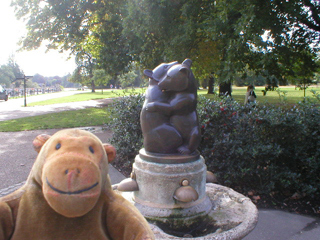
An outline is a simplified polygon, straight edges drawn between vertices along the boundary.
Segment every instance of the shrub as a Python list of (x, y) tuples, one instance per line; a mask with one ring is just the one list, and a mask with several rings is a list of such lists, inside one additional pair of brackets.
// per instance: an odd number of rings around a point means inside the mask
[[(262, 194), (281, 193), (286, 192), (290, 194), (297, 192), (314, 198), (319, 197), (320, 179), (320, 113), (319, 106), (307, 100), (294, 106), (290, 106), (283, 103), (279, 106), (271, 105), (243, 106), (229, 98), (218, 98), (211, 100), (199, 95), (198, 112), (202, 134), (199, 150), (205, 159), (208, 169), (216, 173), (221, 184), (231, 187), (245, 194), (248, 190), (255, 190)], [(111, 108), (113, 115), (112, 129), (114, 133), (112, 143), (116, 146), (118, 153), (118, 163), (120, 167), (131, 168), (135, 156), (142, 147), (143, 143), (139, 117), (144, 100), (143, 94), (135, 92), (114, 102)]]
[(293, 193), (297, 192), (314, 197), (318, 194), (317, 190), (320, 186), (320, 163), (319, 132), (320, 114), (319, 107), (310, 103), (300, 103), (295, 106), (278, 107), (270, 105), (258, 106), (254, 108), (240, 105), (229, 98), (212, 101), (200, 98), (199, 116), (201, 121), (202, 139), (199, 150), (204, 157), (209, 170), (216, 172), (222, 184), (232, 187), (244, 193), (252, 189), (259, 191), (260, 193), (285, 192)]
[(140, 123), (140, 114), (144, 101), (144, 94), (131, 90), (132, 91), (126, 92), (112, 103), (109, 109), (112, 118), (110, 122), (110, 127), (113, 132), (113, 136), (110, 142), (117, 148), (117, 160), (115, 161), (115, 165), (125, 168), (131, 168), (134, 159), (138, 152), (142, 147), (143, 143), (142, 134)]

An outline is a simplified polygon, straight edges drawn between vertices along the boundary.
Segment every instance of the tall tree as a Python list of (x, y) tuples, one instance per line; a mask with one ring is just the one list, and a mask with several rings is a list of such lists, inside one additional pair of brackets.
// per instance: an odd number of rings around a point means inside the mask
[[(21, 47), (28, 50), (38, 48), (42, 44), (46, 44), (47, 49), (57, 49), (61, 51), (71, 51), (71, 54), (78, 55), (78, 61), (80, 69), (83, 69), (81, 58), (88, 60), (87, 54), (91, 55), (93, 59), (97, 59), (96, 64), (105, 69), (108, 74), (113, 75), (119, 75), (131, 59), (128, 48), (124, 47), (126, 38), (122, 35), (122, 26), (121, 22), (125, 9), (124, 5), (126, 1), (118, 0), (88, 0), (84, 1), (80, 0), (36, 0), (13, 0), (11, 5), (15, 7), (16, 15), (19, 18), (26, 19), (28, 32), (21, 42)], [(92, 77), (91, 70), (87, 68), (89, 77)], [(94, 82), (92, 82), (92, 88), (94, 92)]]
[(146, 65), (156, 65), (162, 61), (182, 60), (187, 57), (192, 58), (197, 75), (203, 78), (208, 78), (213, 72), (219, 81), (230, 81), (232, 76), (237, 70), (241, 70), (245, 65), (245, 56), (250, 50), (245, 38), (241, 36), (241, 31), (236, 27), (242, 16), (240, 10), (244, 12), (244, 9), (237, 10), (237, 4), (243, 5), (238, 1), (229, 1), (229, 5), (222, 1), (193, 0), (187, 1), (153, 1), (149, 0), (143, 1), (134, 0), (129, 2), (129, 12), (128, 16), (125, 20), (125, 32), (133, 42), (131, 46), (138, 59)]
[[(272, 1), (258, 0), (218, 0), (214, 1), (200, 0), (176, 1), (146, 0), (142, 1), (132, 0), (128, 3), (129, 14), (125, 20), (125, 33), (131, 41), (131, 48), (134, 56), (146, 65), (156, 66), (160, 61), (181, 60), (186, 57), (191, 57), (194, 61), (195, 70), (204, 78), (208, 78), (213, 72), (219, 82), (231, 82), (235, 75), (248, 69), (254, 69), (257, 73), (268, 72), (282, 76), (285, 70), (289, 66), (286, 60), (295, 54), (296, 49), (304, 49), (310, 51), (309, 44), (317, 44), (319, 37), (318, 27), (319, 23), (319, 1), (307, 0), (276, 0)], [(262, 38), (265, 33), (270, 36), (266, 39)]]
[(9, 87), (12, 83), (15, 83), (16, 87), (19, 87), (21, 83), (21, 81), (16, 81), (16, 78), (20, 78), (24, 76), (24, 73), (20, 67), (15, 61), (14, 56), (10, 56), (7, 63), (1, 66), (0, 67), (0, 84), (3, 84), (7, 86), (5, 87)]
[(101, 87), (102, 95), (103, 93), (103, 86), (106, 86), (108, 82), (109, 79), (110, 81), (110, 78), (103, 69), (97, 69), (93, 71), (93, 78), (96, 84)]
[(0, 68), (0, 85), (5, 85), (6, 87), (10, 87), (15, 78), (14, 74), (11, 68), (7, 65), (1, 65)]
[(88, 52), (81, 51), (76, 54), (76, 59), (77, 69), (78, 73), (86, 77), (86, 78), (91, 80), (91, 86), (92, 92), (95, 92), (95, 82), (93, 78), (93, 72), (95, 68), (96, 64), (96, 61), (92, 54)]
[(35, 74), (32, 79), (32, 81), (37, 83), (38, 85), (43, 86), (45, 87), (46, 85), (47, 79), (43, 76), (39, 74)]
[(263, 72), (281, 78), (289, 74), (291, 62), (287, 61), (298, 52), (309, 51), (309, 60), (314, 61), (313, 55), (319, 43), (320, 23), (320, 1), (314, 0), (275, 0), (271, 1), (259, 0), (173, 0), (169, 1), (157, 0), (55, 0), (13, 0), (12, 4), (16, 9), (17, 16), (27, 19), (28, 34), (22, 41), (22, 46), (25, 50), (39, 47), (41, 43), (46, 43), (48, 48), (63, 50), (70, 50), (74, 54), (84, 51), (91, 54), (96, 60), (97, 68), (102, 68), (116, 79), (126, 68), (131, 61), (136, 61), (149, 68), (157, 65), (161, 62), (166, 62), (175, 60), (182, 61), (187, 57), (193, 59), (193, 67), (199, 79), (207, 79), (212, 73), (216, 82), (226, 82), (230, 84), (236, 75), (243, 73), (248, 69), (253, 70), (258, 74)]

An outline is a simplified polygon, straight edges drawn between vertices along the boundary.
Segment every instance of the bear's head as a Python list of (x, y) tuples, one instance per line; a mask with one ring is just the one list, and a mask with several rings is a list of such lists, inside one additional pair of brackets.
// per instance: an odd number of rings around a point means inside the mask
[(189, 92), (194, 92), (196, 89), (195, 81), (191, 68), (192, 61), (190, 59), (186, 59), (182, 64), (176, 64), (172, 66), (168, 69), (166, 74), (161, 80), (158, 84), (159, 88), (163, 91), (182, 92), (184, 91)]
[(108, 144), (102, 144), (100, 140), (94, 135), (86, 131), (77, 129), (61, 130), (52, 136), (46, 135), (40, 135), (34, 140), (33, 144), (35, 148), (39, 153), (30, 175), (29, 178), (34, 180), (41, 186), (44, 197), (50, 206), (58, 213), (66, 217), (77, 217), (82, 216), (89, 212), (96, 204), (100, 196), (101, 192), (107, 191), (111, 189), (111, 185), (108, 173), (108, 163), (114, 159), (116, 153), (114, 147)]
[(163, 63), (158, 66), (155, 69), (151, 70), (147, 70), (149, 69), (144, 70), (144, 74), (150, 78), (151, 79), (153, 79), (158, 82), (162, 80), (166, 75), (168, 70), (169, 69), (174, 65), (178, 64), (178, 62), (176, 61), (169, 63)]

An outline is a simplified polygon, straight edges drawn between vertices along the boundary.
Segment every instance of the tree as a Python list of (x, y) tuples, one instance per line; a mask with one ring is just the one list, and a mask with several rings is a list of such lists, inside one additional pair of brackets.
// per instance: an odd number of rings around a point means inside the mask
[(310, 56), (310, 52), (303, 51), (296, 53), (296, 60), (293, 65), (292, 68), (292, 74), (288, 77), (291, 82), (292, 83), (296, 85), (299, 89), (304, 91), (304, 97), (306, 97), (306, 90), (314, 81), (315, 72), (319, 69), (319, 63), (313, 60), (317, 56)]
[(101, 69), (97, 69), (93, 71), (93, 78), (92, 76), (93, 81), (101, 87), (102, 92), (103, 94), (103, 86), (107, 85), (108, 81), (109, 78), (110, 80), (110, 77), (106, 74), (105, 70)]
[[(58, 0), (54, 1), (40, 0), (36, 1), (30, 0), (13, 0), (11, 5), (15, 7), (17, 17), (27, 19), (28, 35), (21, 41), (22, 49), (35, 49), (45, 42), (47, 49), (57, 49), (61, 51), (71, 51), (71, 54), (76, 55), (79, 70), (88, 77), (92, 78), (93, 65), (99, 64), (99, 68), (104, 68), (109, 75), (118, 76), (125, 68), (131, 59), (128, 48), (126, 46), (126, 37), (122, 35), (122, 26), (121, 22), (126, 10), (124, 5), (126, 1), (89, 0), (85, 1), (77, 0)], [(91, 83), (93, 93), (95, 88), (94, 82)]]
[(83, 86), (88, 84), (89, 82), (90, 84), (90, 78), (89, 80), (87, 76), (83, 76), (81, 73), (81, 69), (79, 67), (75, 69), (73, 73), (68, 80), (73, 83), (81, 84)]
[(66, 88), (77, 87), (76, 85), (68, 81), (71, 76), (70, 72), (69, 74), (66, 75), (62, 77), (61, 81), (62, 81), (61, 85)]
[(62, 78), (59, 76), (54, 76), (52, 79), (51, 83), (53, 87), (54, 86), (61, 85), (62, 81)]
[(7, 86), (5, 87), (11, 87), (9, 86), (13, 83), (15, 83), (16, 87), (19, 87), (21, 83), (21, 80), (17, 80), (16, 82), (16, 78), (20, 78), (24, 76), (24, 74), (19, 65), (15, 62), (14, 57), (15, 56), (10, 56), (8, 60), (7, 64), (3, 65), (0, 66), (0, 84), (3, 84)]
[(125, 73), (119, 77), (119, 81), (121, 85), (122, 88), (133, 87), (137, 77), (139, 76), (133, 71), (128, 71), (130, 72)]
[[(246, 72), (253, 70), (258, 77), (262, 72), (281, 80), (290, 74), (292, 62), (287, 61), (299, 51), (317, 52), (320, 36), (320, 2), (316, 0), (275, 0), (271, 1), (259, 0), (218, 0), (214, 1), (202, 0), (174, 0), (170, 1), (156, 0), (108, 0), (89, 0), (85, 1), (75, 0), (38, 1), (26, 0), (13, 0), (12, 4), (16, 7), (16, 12), (18, 17), (27, 19), (28, 34), (22, 41), (22, 48), (31, 49), (39, 47), (41, 43), (46, 42), (49, 49), (70, 50), (72, 54), (89, 53), (96, 61), (97, 68), (102, 68), (117, 81), (118, 77), (126, 71), (130, 62), (135, 61), (150, 69), (162, 62), (177, 60), (181, 62), (186, 58), (192, 58), (194, 71), (200, 82), (209, 79), (213, 72), (215, 82), (231, 84), (238, 75), (246, 76)], [(316, 61), (310, 53), (310, 61)]]
[(129, 65), (133, 58), (130, 52), (131, 50), (129, 45), (127, 36), (123, 34), (123, 19), (127, 14), (126, 5), (128, 1), (108, 1), (100, 12), (97, 16), (97, 21), (101, 23), (96, 26), (94, 34), (93, 33), (94, 39), (93, 43), (97, 48), (96, 55), (97, 63), (100, 69), (104, 69), (106, 73), (111, 76), (115, 80), (114, 84), (116, 85), (117, 77), (127, 70), (128, 65)]
[[(229, 5), (222, 1), (208, 1), (204, 0), (200, 1), (148, 1), (132, 1), (128, 4), (129, 13), (125, 21), (126, 26), (125, 31), (134, 42), (140, 44), (132, 44), (134, 53), (138, 55), (139, 59), (144, 65), (151, 64), (155, 66), (162, 61), (182, 60), (187, 57), (192, 58), (196, 75), (203, 80), (209, 78), (210, 82), (209, 92), (211, 92), (212, 86), (212, 80), (216, 79), (220, 82), (231, 82), (234, 74), (244, 68), (246, 60), (245, 55), (250, 53), (250, 49), (245, 38), (241, 36), (241, 32), (237, 27), (242, 16), (239, 12), (245, 9), (235, 10), (244, 4), (240, 1), (228, 1)], [(214, 73), (214, 79), (212, 73)]]
[(26, 81), (26, 87), (29, 88), (39, 88), (39, 85), (36, 83), (32, 81)]
[(95, 82), (93, 78), (93, 72), (96, 65), (96, 61), (92, 55), (92, 54), (88, 52), (81, 51), (77, 53), (76, 58), (77, 70), (79, 74), (83, 75), (86, 79), (90, 79), (91, 81), (91, 86), (92, 92), (95, 92)]
[(16, 79), (17, 78), (24, 76), (24, 73), (22, 69), (20, 69), (20, 67), (16, 62), (13, 55), (9, 57), (7, 65), (8, 65), (8, 66), (12, 71)]
[(47, 81), (45, 77), (39, 74), (35, 74), (32, 79), (33, 82), (35, 82), (40, 86), (44, 86), (45, 88), (46, 84)]
[(15, 78), (14, 74), (11, 68), (7, 65), (1, 65), (0, 68), (0, 85), (5, 85), (6, 87), (10, 87)]
[[(194, 1), (153, 1), (149, 0), (141, 1), (134, 0), (128, 3), (129, 14), (125, 20), (125, 31), (131, 41), (131, 46), (135, 55), (143, 64), (156, 66), (161, 61), (174, 60), (180, 60), (187, 56), (194, 60), (195, 70), (202, 79), (207, 79), (213, 71), (218, 81), (230, 83), (241, 72), (245, 73), (247, 69), (256, 71), (257, 75), (263, 72), (268, 72), (272, 75), (282, 77), (290, 65), (286, 60), (293, 56), (296, 50), (308, 49), (311, 43), (317, 42), (319, 25), (319, 1), (296, 0), (290, 1), (281, 0), (273, 1), (254, 0), (244, 1), (240, 0)], [(262, 37), (266, 33), (270, 37), (266, 40)]]
[(46, 40), (46, 45), (48, 49), (70, 50), (73, 52), (77, 49), (79, 44), (83, 43), (88, 37), (90, 31), (96, 23), (93, 19), (95, 10), (96, 11), (103, 5), (102, 1), (88, 0), (87, 1), (73, 0), (66, 1), (62, 0), (52, 1), (40, 0), (36, 1), (30, 0), (13, 0), (11, 5), (15, 7), (16, 15), (19, 19), (27, 19), (28, 34), (21, 40), (22, 48), (30, 50), (40, 47)]

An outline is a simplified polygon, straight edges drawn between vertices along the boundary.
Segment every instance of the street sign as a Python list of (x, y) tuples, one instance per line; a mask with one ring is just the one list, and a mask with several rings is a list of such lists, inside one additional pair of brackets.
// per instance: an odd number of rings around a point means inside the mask
[(27, 106), (26, 95), (26, 80), (34, 77), (32, 76), (27, 76), (25, 74), (23, 78), (16, 78), (16, 80), (24, 80), (24, 106), (26, 107)]

